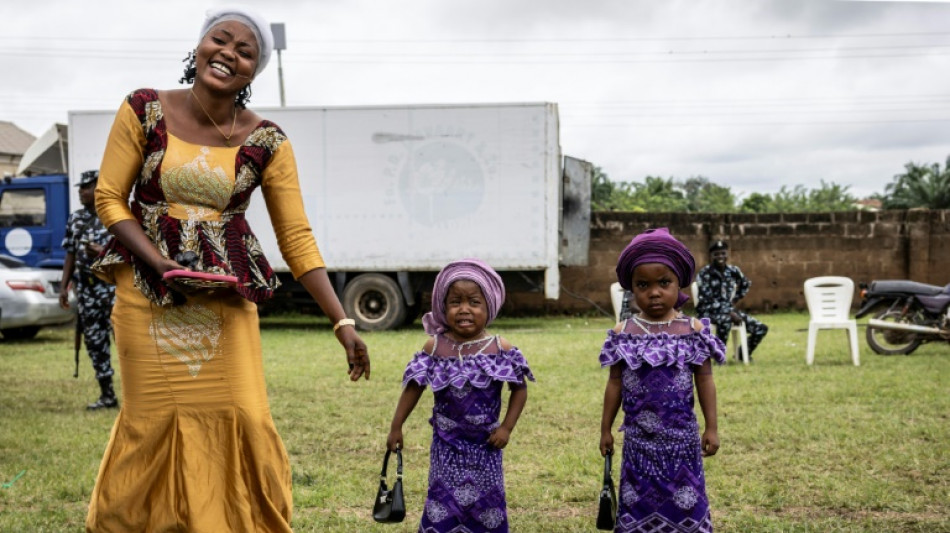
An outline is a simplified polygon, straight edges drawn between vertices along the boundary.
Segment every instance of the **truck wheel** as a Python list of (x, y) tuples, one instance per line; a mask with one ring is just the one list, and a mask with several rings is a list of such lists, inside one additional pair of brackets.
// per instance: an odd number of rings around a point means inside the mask
[(24, 326), (26, 327), (9, 328), (1, 330), (0, 331), (5, 339), (12, 340), (26, 340), (34, 338), (38, 333), (41, 327), (33, 326)]
[[(878, 354), (885, 355), (893, 355), (910, 354), (922, 343), (917, 333), (867, 327), (866, 332), (866, 339), (871, 349)], [(899, 310), (886, 310), (877, 314), (875, 318), (879, 320), (896, 323), (907, 322)]]
[(393, 329), (403, 325), (407, 314), (407, 308), (396, 280), (381, 274), (362, 274), (347, 284), (343, 291), (342, 304), (347, 315), (355, 320), (359, 329), (370, 331), (376, 331)]

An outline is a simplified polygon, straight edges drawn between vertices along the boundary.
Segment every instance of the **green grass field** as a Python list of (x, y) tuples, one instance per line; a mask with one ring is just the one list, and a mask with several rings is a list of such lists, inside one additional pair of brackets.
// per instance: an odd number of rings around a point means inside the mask
[[(706, 463), (707, 484), (717, 532), (950, 532), (950, 345), (927, 345), (910, 356), (881, 357), (869, 351), (861, 333), (861, 367), (851, 365), (844, 331), (820, 332), (815, 367), (805, 365), (807, 314), (761, 315), (772, 330), (748, 367), (733, 363), (716, 369), (721, 450)], [(426, 492), (431, 394), (426, 394), (404, 428), (408, 516), (402, 525), (375, 525), (369, 515), (389, 423), (400, 389), (402, 369), (424, 340), (421, 328), (364, 335), (373, 357), (373, 380), (354, 384), (345, 380), (344, 359), (323, 317), (272, 317), (264, 319), (265, 368), (274, 419), (288, 450), (293, 469), (296, 531), (415, 532)], [(502, 319), (492, 327), (523, 350), (539, 382), (529, 389), (528, 405), (504, 454), (512, 532), (592, 532), (602, 465), (598, 452), (600, 411), (606, 373), (596, 364), (600, 346), (611, 323), (607, 318)], [(0, 343), (0, 532), (82, 532), (86, 508), (115, 412), (86, 413), (84, 404), (95, 399), (97, 388), (84, 353), (78, 380), (72, 378), (71, 329), (45, 330), (34, 341)]]

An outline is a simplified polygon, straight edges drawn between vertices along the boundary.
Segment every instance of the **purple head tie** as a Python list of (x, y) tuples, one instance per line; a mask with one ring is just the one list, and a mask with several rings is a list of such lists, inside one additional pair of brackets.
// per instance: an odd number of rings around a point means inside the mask
[(505, 287), (500, 277), (494, 269), (484, 262), (475, 258), (468, 258), (452, 262), (445, 266), (436, 277), (432, 293), (431, 312), (425, 314), (423, 318), (423, 325), (427, 334), (434, 335), (446, 331), (448, 327), (446, 313), (445, 299), (450, 286), (455, 282), (461, 280), (467, 280), (475, 282), (480, 288), (486, 300), (488, 319), (486, 326), (491, 323), (498, 314), (505, 300)]
[[(692, 281), (695, 273), (695, 261), (689, 249), (669, 233), (667, 227), (647, 230), (633, 238), (619, 256), (616, 272), (620, 285), (627, 290), (632, 290), (632, 275), (637, 265), (649, 263), (659, 263), (668, 266), (676, 275), (681, 289), (688, 287)], [(689, 296), (681, 291), (675, 308), (679, 308), (689, 300)]]

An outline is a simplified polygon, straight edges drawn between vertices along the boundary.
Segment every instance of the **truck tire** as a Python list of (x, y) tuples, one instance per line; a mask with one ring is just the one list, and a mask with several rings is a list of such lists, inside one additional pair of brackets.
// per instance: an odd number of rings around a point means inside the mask
[(358, 328), (362, 330), (375, 331), (394, 329), (404, 324), (407, 313), (407, 308), (397, 282), (388, 276), (373, 273), (359, 275), (347, 284), (343, 291), (342, 305), (347, 316), (354, 319)]

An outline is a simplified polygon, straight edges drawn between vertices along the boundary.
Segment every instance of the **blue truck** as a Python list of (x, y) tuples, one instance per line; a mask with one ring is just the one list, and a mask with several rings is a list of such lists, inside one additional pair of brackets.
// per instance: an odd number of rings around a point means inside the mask
[(12, 256), (21, 260), (30, 266), (45, 268), (62, 268), (65, 256), (61, 243), (64, 237), (69, 210), (69, 180), (67, 174), (52, 174), (38, 176), (14, 178), (4, 178), (0, 183), (0, 254)]

